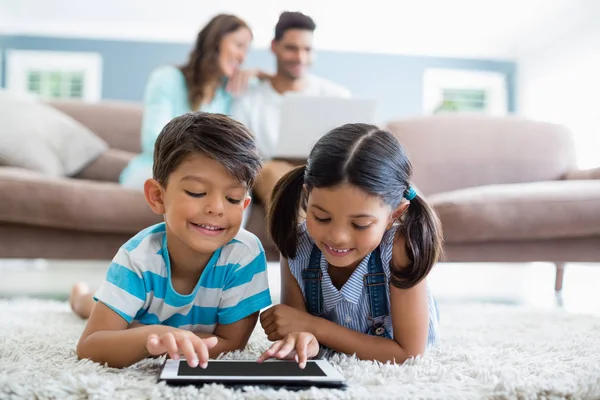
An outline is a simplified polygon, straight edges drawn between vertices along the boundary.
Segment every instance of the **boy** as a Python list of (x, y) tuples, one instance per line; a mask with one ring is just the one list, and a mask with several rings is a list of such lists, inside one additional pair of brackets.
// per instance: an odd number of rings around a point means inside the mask
[(244, 348), (256, 323), (259, 310), (271, 304), (264, 251), (257, 237), (240, 228), (244, 210), (250, 202), (249, 192), (261, 166), (253, 137), (243, 125), (223, 115), (204, 113), (189, 113), (174, 119), (163, 128), (155, 143), (153, 177), (145, 182), (144, 191), (147, 202), (153, 211), (164, 216), (164, 222), (141, 231), (120, 248), (109, 268), (106, 279), (93, 298), (84, 285), (75, 285), (70, 299), (73, 310), (78, 314), (89, 319), (77, 346), (77, 356), (116, 367), (126, 367), (147, 357), (168, 353), (175, 360), (183, 353), (191, 367), (206, 367), (209, 356)]

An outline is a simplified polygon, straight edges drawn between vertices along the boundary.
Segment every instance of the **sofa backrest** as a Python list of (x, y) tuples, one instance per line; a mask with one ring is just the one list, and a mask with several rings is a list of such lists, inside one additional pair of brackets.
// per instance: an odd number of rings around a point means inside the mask
[(481, 185), (542, 181), (559, 179), (566, 173), (576, 167), (575, 147), (572, 136), (566, 128), (553, 124), (528, 120), (516, 117), (494, 117), (475, 115), (457, 115), (446, 114), (413, 118), (388, 123), (386, 128), (394, 134), (406, 148), (413, 165), (413, 182), (425, 195)]
[(138, 153), (141, 151), (140, 137), (142, 116), (142, 105), (137, 103), (116, 101), (104, 101), (97, 103), (89, 103), (78, 101), (49, 101), (48, 104), (61, 111), (67, 114), (91, 130), (106, 141), (112, 148)]

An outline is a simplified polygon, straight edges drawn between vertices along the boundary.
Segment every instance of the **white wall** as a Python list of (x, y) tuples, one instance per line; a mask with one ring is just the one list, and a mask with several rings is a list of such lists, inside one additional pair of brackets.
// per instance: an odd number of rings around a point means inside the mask
[(9, 22), (12, 17), (12, 10), (8, 8), (10, 7), (8, 3), (2, 0), (0, 0), (0, 34), (6, 33)]
[(575, 137), (578, 154), (578, 163), (581, 168), (588, 168), (600, 166), (600, 26), (595, 20), (588, 25), (583, 25), (556, 41), (552, 41), (542, 48), (524, 55), (518, 59), (518, 109), (520, 114), (536, 119), (563, 124), (571, 130)]
[[(235, 13), (248, 21), (254, 32), (254, 47), (265, 48), (269, 46), (279, 13), (284, 10), (301, 10), (314, 18), (317, 24), (316, 47), (325, 50), (442, 56), (462, 58), (505, 59), (512, 60), (515, 44), (536, 39), (541, 26), (545, 31), (556, 29), (564, 19), (577, 12), (579, 4), (595, 0), (380, 0), (356, 2), (345, 0), (226, 0), (212, 1), (190, 0), (53, 0), (0, 0), (0, 14), (3, 7), (10, 9), (8, 21), (4, 21), (4, 29), (17, 34), (186, 42), (193, 41), (199, 28), (213, 15), (220, 12)], [(0, 32), (3, 24), (0, 20)]]

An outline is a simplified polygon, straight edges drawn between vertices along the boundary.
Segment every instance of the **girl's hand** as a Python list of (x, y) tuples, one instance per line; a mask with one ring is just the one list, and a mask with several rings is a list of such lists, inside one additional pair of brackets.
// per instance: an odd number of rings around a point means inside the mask
[(319, 344), (316, 338), (313, 334), (306, 332), (295, 332), (286, 335), (284, 339), (276, 342), (266, 351), (260, 356), (257, 362), (262, 362), (270, 358), (285, 359), (295, 359), (301, 369), (304, 369), (306, 365), (307, 359), (314, 357), (319, 353)]
[(260, 323), (270, 341), (281, 340), (284, 336), (294, 332), (311, 332), (312, 330), (315, 317), (305, 312), (283, 304), (278, 304), (263, 312), (260, 316)]
[(178, 330), (165, 333), (159, 336), (155, 334), (149, 335), (147, 339), (146, 348), (149, 354), (155, 356), (161, 355), (167, 353), (173, 359), (178, 361), (180, 354), (184, 355), (189, 366), (194, 368), (199, 365), (203, 368), (207, 367), (209, 358), (209, 354), (208, 350), (214, 347), (219, 342), (215, 336), (203, 339), (192, 332), (183, 330)]
[(235, 96), (239, 96), (245, 93), (248, 87), (249, 82), (252, 78), (256, 77), (261, 80), (269, 79), (272, 76), (265, 72), (258, 69), (250, 69), (246, 70), (238, 70), (234, 75), (229, 78), (226, 89), (227, 91)]

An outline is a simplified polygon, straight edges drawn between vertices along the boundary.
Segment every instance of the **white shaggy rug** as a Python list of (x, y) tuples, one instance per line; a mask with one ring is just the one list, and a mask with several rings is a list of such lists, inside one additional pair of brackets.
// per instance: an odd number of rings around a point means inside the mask
[[(600, 398), (600, 317), (571, 314), (561, 311), (541, 311), (508, 306), (475, 304), (455, 305), (440, 304), (442, 336), (441, 344), (425, 356), (398, 366), (359, 361), (352, 357), (335, 355), (331, 362), (343, 371), (350, 384), (346, 391), (310, 389), (299, 393), (251, 388), (236, 391), (217, 385), (202, 387), (173, 387), (156, 383), (159, 361), (150, 359), (125, 370), (107, 368), (88, 361), (77, 361), (74, 349), (85, 322), (72, 315), (66, 303), (36, 300), (0, 300), (0, 398), (73, 399), (86, 398), (135, 399), (142, 398), (191, 399), (207, 398), (214, 399), (262, 398), (283, 399), (312, 398), (452, 398), (471, 399), (494, 398), (537, 399), (573, 398), (589, 399)], [(269, 343), (258, 329), (245, 352), (231, 355), (236, 358), (255, 358)]]

